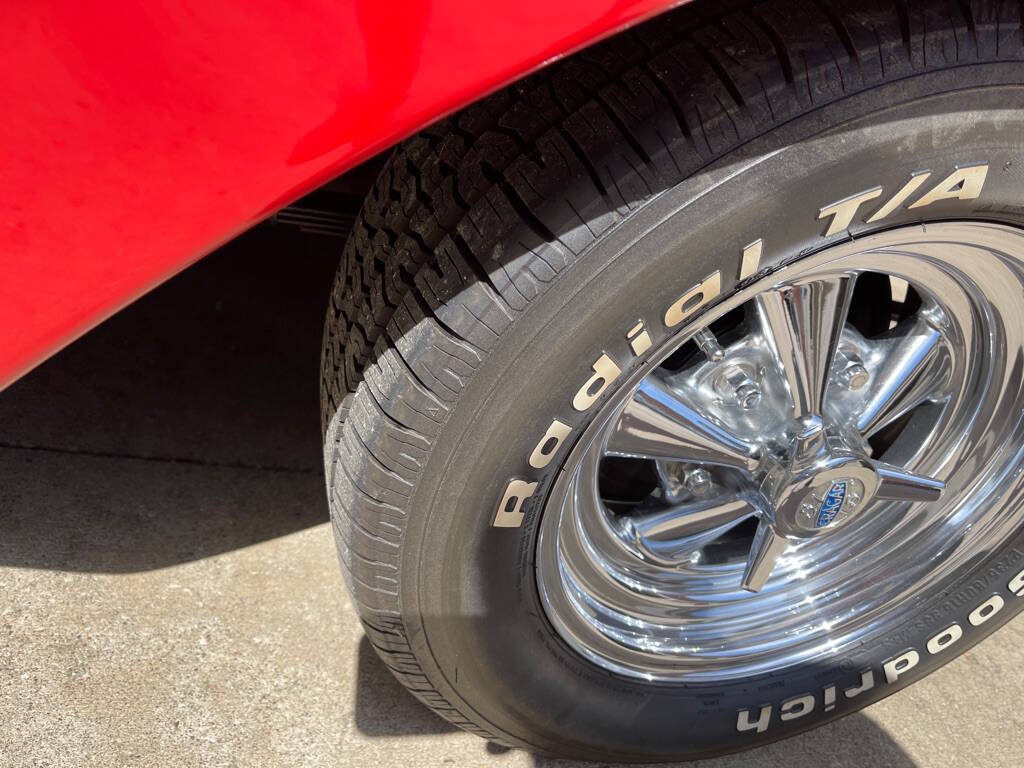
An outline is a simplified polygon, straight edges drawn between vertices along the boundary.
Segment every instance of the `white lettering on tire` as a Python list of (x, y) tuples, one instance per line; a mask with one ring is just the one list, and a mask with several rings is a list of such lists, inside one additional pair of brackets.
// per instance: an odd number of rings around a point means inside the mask
[(537, 469), (542, 469), (550, 462), (563, 441), (571, 431), (572, 428), (555, 418), (548, 429), (537, 444), (529, 459), (530, 466)]
[(812, 712), (815, 706), (815, 695), (807, 693), (790, 699), (784, 702), (780, 708), (780, 720), (787, 721), (802, 717)]
[(926, 644), (926, 648), (930, 654), (934, 655), (940, 652), (954, 643), (962, 637), (963, 631), (959, 624), (955, 623), (943, 630), (929, 639)]
[(895, 683), (899, 677), (917, 665), (920, 660), (920, 655), (916, 650), (910, 649), (902, 654), (882, 664), (887, 683)]
[(872, 670), (868, 669), (861, 673), (861, 679), (859, 685), (851, 687), (845, 689), (845, 696), (849, 699), (869, 690), (874, 687), (874, 674)]
[(669, 328), (679, 325), (699, 309), (718, 297), (721, 291), (721, 274), (718, 270), (685, 292), (674, 302), (667, 309), (664, 316), (664, 324)]
[(538, 482), (529, 482), (519, 479), (514, 479), (509, 482), (492, 522), (493, 527), (520, 527), (524, 516), (522, 506), (525, 500), (531, 496), (538, 486)]
[(607, 388), (621, 373), (619, 366), (606, 354), (602, 354), (592, 366), (593, 373), (578, 390), (572, 401), (573, 408), (578, 411), (585, 412), (597, 401)]
[(1024, 597), (1024, 570), (1022, 570), (1014, 576), (1008, 584), (1009, 590), (1017, 596)]
[(1004, 599), (998, 595), (993, 595), (987, 600), (972, 611), (968, 617), (968, 621), (974, 626), (979, 626), (987, 621), (994, 615), (1004, 607)]
[(758, 733), (765, 731), (768, 727), (772, 710), (771, 705), (765, 705), (760, 708), (757, 721), (752, 724), (750, 720), (750, 710), (745, 709), (739, 711), (737, 719), (737, 730), (741, 732), (753, 730)]
[[(907, 208), (920, 208), (942, 200), (968, 200), (980, 197), (989, 165), (985, 163), (955, 169)], [(664, 311), (664, 325), (670, 329), (679, 325), (718, 297), (722, 291), (721, 270), (716, 270), (681, 295)], [(621, 374), (623, 368), (607, 353), (602, 353), (592, 365), (590, 375), (571, 400), (572, 409), (582, 414), (590, 409)], [(884, 187), (878, 185), (822, 207), (817, 214), (818, 219), (831, 218), (825, 236), (832, 236), (848, 228), (862, 205), (884, 195)], [(539, 483), (513, 478), (508, 483), (492, 520), (493, 527), (519, 527), (523, 521), (522, 504), (532, 494)], [(539, 470), (545, 469), (555, 457), (571, 430), (569, 425), (555, 418), (528, 457), (529, 467)], [(886, 218), (906, 203), (931, 175), (931, 171), (923, 170), (914, 173), (867, 221), (871, 224)], [(760, 267), (765, 241), (761, 237), (741, 249), (738, 280), (744, 280), (754, 275)], [(634, 357), (639, 358), (653, 347), (653, 341), (641, 318), (625, 333)], [(1015, 594), (1024, 595), (1024, 570), (1013, 579), (1011, 589)]]
[[(920, 663), (920, 652), (912, 648), (882, 663), (883, 676), (887, 683), (895, 683)], [(962, 623), (954, 622), (930, 637), (924, 644), (928, 654), (935, 655), (955, 645), (965, 635)], [(982, 625), (1002, 610), (1006, 601), (1000, 594), (994, 594), (971, 610), (966, 618), (973, 628)], [(802, 694), (784, 701), (779, 708), (779, 720), (784, 721), (798, 718), (814, 710), (814, 694)], [(740, 710), (737, 730), (763, 732), (770, 725), (773, 708), (770, 704), (761, 706), (756, 723), (750, 723), (751, 710)], [(850, 699), (875, 688), (875, 674), (870, 668), (861, 671), (859, 684), (844, 689), (846, 699)], [(823, 687), (824, 712), (830, 712), (836, 709), (836, 683), (830, 683)], [(1007, 589), (1015, 596), (1024, 597), (1024, 569), (1007, 582)]]

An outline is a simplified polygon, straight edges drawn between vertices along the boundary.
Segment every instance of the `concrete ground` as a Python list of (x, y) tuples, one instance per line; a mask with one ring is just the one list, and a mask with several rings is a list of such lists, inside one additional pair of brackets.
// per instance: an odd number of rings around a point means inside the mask
[[(504, 751), (452, 728), (422, 707), (392, 679), (363, 638), (341, 582), (329, 531), (319, 463), (317, 380), (320, 321), (338, 245), (298, 239), (283, 230), (263, 228), (238, 240), (119, 315), (0, 395), (0, 766), (397, 766), (471, 765), (507, 767), (557, 765), (518, 751)], [(720, 768), (854, 766), (1020, 766), (1024, 760), (1024, 616), (923, 683), (830, 726), (756, 752), (700, 765)]]

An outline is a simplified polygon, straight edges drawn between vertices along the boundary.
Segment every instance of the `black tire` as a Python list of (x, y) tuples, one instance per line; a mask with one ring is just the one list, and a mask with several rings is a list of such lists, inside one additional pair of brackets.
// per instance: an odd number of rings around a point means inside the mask
[[(668, 335), (658, 310), (718, 267), (724, 295), (736, 287), (738, 255), (749, 242), (764, 238), (764, 267), (878, 229), (920, 221), (975, 218), (1024, 225), (1024, 5), (1004, 2), (801, 2), (712, 3), (699, 1), (548, 68), (423, 131), (399, 147), (377, 180), (345, 249), (326, 322), (322, 368), (322, 397), (328, 494), (341, 564), (368, 637), (386, 664), (419, 699), (453, 723), (499, 743), (574, 758), (632, 760), (693, 759), (763, 744), (847, 714), (923, 676), (996, 628), (1024, 606), (1009, 585), (1024, 564), (1024, 528), (997, 551), (953, 574), (916, 606), (903, 631), (873, 638), (854, 652), (772, 676), (719, 685), (646, 685), (608, 673), (570, 650), (549, 626), (538, 598), (533, 561), (540, 509), (559, 464), (532, 471), (525, 461), (555, 414), (579, 433), (588, 417), (564, 408), (602, 351), (628, 359), (627, 329), (644, 317), (656, 343)], [(895, 192), (915, 170), (931, 169), (937, 179), (956, 166), (988, 164), (983, 195), (972, 200), (947, 199), (913, 211), (901, 205), (880, 223), (864, 223), (881, 198), (828, 238), (819, 209), (876, 184)], [(875, 669), (878, 685), (835, 709), (745, 732), (737, 731), (737, 712), (779, 702), (831, 682), (854, 687), (865, 669)], [(923, 643), (955, 620), (966, 629), (955, 650), (927, 658), (892, 684), (881, 678), (882, 662)], [(527, 475), (538, 482), (518, 529), (490, 526), (509, 478)], [(992, 593), (1005, 597), (1005, 609), (976, 628), (963, 618)]]

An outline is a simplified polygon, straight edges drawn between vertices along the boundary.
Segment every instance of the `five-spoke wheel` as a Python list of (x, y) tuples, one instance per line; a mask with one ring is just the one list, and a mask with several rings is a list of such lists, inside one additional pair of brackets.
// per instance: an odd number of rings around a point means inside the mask
[[(580, 651), (610, 668), (647, 676), (705, 676), (744, 669), (742, 658), (762, 666), (798, 655), (839, 625), (854, 631), (875, 608), (869, 579), (884, 553), (896, 569), (912, 548), (924, 553), (941, 550), (942, 520), (956, 514), (959, 487), (949, 492), (955, 461), (986, 421), (977, 415), (998, 401), (985, 341), (1006, 332), (987, 298), (986, 282), (1010, 278), (995, 246), (968, 242), (971, 226), (962, 226), (963, 242), (951, 244), (903, 232), (878, 236), (868, 245), (847, 244), (766, 277), (710, 313), (705, 325), (688, 329), (649, 363), (619, 400), (613, 400), (579, 444), (548, 503), (537, 560), (542, 596), (556, 625)], [(826, 596), (832, 603), (798, 633), (770, 623)], [(967, 249), (978, 259), (970, 265), (962, 258)]]

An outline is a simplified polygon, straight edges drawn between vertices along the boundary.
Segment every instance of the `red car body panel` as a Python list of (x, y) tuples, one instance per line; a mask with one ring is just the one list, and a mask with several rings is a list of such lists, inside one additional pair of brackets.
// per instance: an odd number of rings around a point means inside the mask
[(8, 2), (0, 15), (0, 175), (0, 388), (128, 302), (272, 212), (430, 122), (549, 61), (675, 4), (679, 0), (526, 0), (500, 5), (474, 0), (335, 0), (331, 2), (248, 0), (244, 3), (141, 0), (113, 5), (92, 0)]

